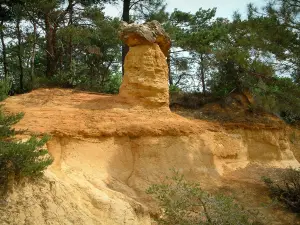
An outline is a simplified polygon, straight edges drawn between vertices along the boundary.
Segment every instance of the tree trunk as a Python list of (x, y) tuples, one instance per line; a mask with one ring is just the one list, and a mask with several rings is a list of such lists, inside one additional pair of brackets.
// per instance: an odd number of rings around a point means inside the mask
[[(68, 63), (69, 69), (71, 69), (72, 59), (72, 54), (73, 48), (72, 41), (72, 37), (71, 33), (69, 37), (68, 52), (69, 61)], [(69, 21), (68, 25), (71, 26), (73, 25), (73, 12), (74, 14), (73, 5), (73, 0), (69, 0), (69, 8), (70, 6), (69, 13)]]
[(170, 50), (169, 53), (167, 57), (168, 71), (169, 80), (169, 84), (170, 86), (173, 85), (173, 79), (171, 73), (171, 61)]
[(55, 72), (54, 63), (55, 54), (54, 53), (53, 38), (55, 30), (54, 29), (51, 23), (49, 13), (46, 13), (45, 15), (45, 19), (46, 37), (46, 75), (48, 78), (53, 76)]
[(200, 54), (200, 73), (202, 85), (202, 91), (205, 96), (206, 92), (205, 77), (204, 62), (203, 54)]
[[(123, 9), (122, 20), (128, 23), (129, 23), (130, 17), (129, 10), (130, 12), (130, 0), (123, 0)], [(127, 45), (123, 44), (122, 47), (122, 74), (124, 77), (124, 66), (125, 58), (129, 50), (129, 47)]]
[(19, 81), (20, 83), (20, 91), (22, 94), (23, 90), (23, 76), (24, 78), (23, 69), (22, 57), (21, 42), (21, 37), (20, 22), (22, 22), (18, 19), (17, 18), (16, 27), (17, 32), (18, 46), (18, 57), (20, 73)]
[(3, 64), (4, 74), (6, 80), (8, 73), (7, 65), (6, 50), (6, 45), (4, 39), (4, 31), (3, 33), (4, 26), (4, 22), (2, 19), (1, 24), (1, 31), (0, 33), (2, 46), (2, 50)]
[(31, 67), (31, 81), (33, 82), (35, 74), (35, 63), (36, 47), (37, 31), (37, 26), (35, 22), (33, 22), (33, 29), (34, 27), (33, 36), (34, 34), (33, 39), (33, 44), (32, 48), (31, 61), (30, 63)]

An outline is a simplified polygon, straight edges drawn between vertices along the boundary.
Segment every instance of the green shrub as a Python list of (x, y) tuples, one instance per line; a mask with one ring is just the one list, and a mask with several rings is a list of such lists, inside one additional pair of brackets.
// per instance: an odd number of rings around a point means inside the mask
[(155, 199), (158, 200), (159, 205), (162, 210), (162, 215), (158, 220), (158, 224), (199, 225), (201, 224), (206, 225), (236, 225), (259, 224), (253, 220), (253, 215), (248, 211), (239, 206), (232, 198), (222, 195), (212, 195), (202, 190), (199, 184), (185, 181), (183, 176), (174, 170), (174, 174), (171, 178), (167, 178), (163, 184), (155, 184), (148, 188), (146, 192), (154, 196)]
[(11, 87), (11, 85), (9, 81), (5, 79), (0, 79), (0, 101), (4, 100), (8, 95), (9, 91)]
[(119, 93), (119, 89), (121, 85), (122, 81), (122, 74), (118, 73), (114, 73), (116, 74), (112, 74), (108, 80), (104, 83), (102, 90), (102, 92), (111, 94), (115, 94)]
[(275, 180), (271, 180), (273, 179), (267, 177), (263, 177), (263, 181), (267, 186), (269, 190), (270, 194), (271, 197), (276, 200), (282, 203), (293, 212), (300, 213), (300, 169), (294, 169), (290, 168), (282, 171), (283, 172), (278, 173), (279, 178)]
[(14, 114), (9, 116), (5, 115), (2, 110), (1, 105), (0, 106), (0, 139), (1, 141), (4, 137), (5, 138), (15, 135), (15, 131), (11, 126), (17, 123), (24, 115), (23, 113)]
[(178, 93), (183, 91), (178, 87), (179, 86), (174, 85), (170, 85), (169, 88), (169, 92), (174, 93)]
[(74, 87), (71, 80), (69, 78), (69, 73), (65, 73), (61, 72), (49, 78), (47, 77), (35, 77), (32, 82), (31, 85), (30, 89), (45, 88), (51, 88), (55, 87), (64, 88), (70, 88)]
[(260, 80), (255, 88), (252, 88), (252, 92), (254, 96), (256, 101), (256, 105), (266, 111), (276, 114), (282, 118), (286, 122), (292, 124), (296, 124), (300, 119), (300, 87), (295, 84), (290, 78), (283, 78), (275, 77), (266, 83)]
[(202, 107), (206, 104), (213, 102), (217, 100), (214, 96), (207, 94), (205, 95), (201, 93), (195, 92), (183, 92), (179, 91), (181, 92), (170, 92), (170, 106), (178, 105), (186, 109), (198, 109)]
[(31, 89), (44, 88), (51, 88), (55, 87), (66, 88), (75, 88), (81, 90), (91, 91), (112, 94), (118, 94), (120, 86), (122, 82), (122, 75), (119, 73), (112, 74), (102, 81), (99, 79), (90, 79), (84, 76), (80, 77), (81, 76), (74, 76), (69, 72), (61, 72), (57, 74), (50, 78), (42, 77), (35, 77), (31, 85)]
[(53, 159), (43, 147), (49, 138), (46, 136), (40, 139), (36, 137), (32, 137), (25, 141), (18, 141), (14, 140), (15, 131), (10, 127), (19, 121), (23, 116), (23, 114), (5, 115), (0, 107), (0, 196), (6, 195), (10, 188), (16, 182), (18, 183), (21, 179), (25, 177), (30, 178), (34, 178), (38, 177), (42, 175), (44, 170), (52, 163)]

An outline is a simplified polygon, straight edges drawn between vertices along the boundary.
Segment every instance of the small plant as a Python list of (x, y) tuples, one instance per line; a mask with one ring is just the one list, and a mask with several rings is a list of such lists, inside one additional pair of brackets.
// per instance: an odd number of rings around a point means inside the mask
[(162, 210), (162, 215), (158, 220), (158, 224), (195, 225), (242, 225), (259, 224), (253, 220), (253, 215), (248, 211), (239, 206), (232, 198), (222, 195), (212, 195), (202, 190), (199, 184), (195, 183), (187, 182), (182, 175), (180, 175), (177, 171), (173, 171), (174, 175), (170, 178), (167, 177), (166, 181), (161, 184), (155, 184), (148, 188), (146, 192), (154, 196), (154, 198), (158, 201), (159, 205)]
[(169, 91), (172, 93), (180, 93), (182, 91), (178, 86), (174, 85), (170, 85), (169, 87)]
[(267, 177), (263, 177), (263, 181), (267, 186), (269, 190), (270, 194), (271, 197), (276, 200), (282, 203), (286, 206), (292, 211), (296, 213), (300, 213), (300, 170), (298, 169), (289, 168), (284, 170), (280, 173), (279, 174), (279, 179), (275, 180), (271, 180), (273, 179)]
[(44, 170), (52, 163), (53, 159), (43, 147), (49, 138), (46, 136), (40, 139), (36, 137), (32, 137), (25, 141), (18, 141), (14, 140), (15, 131), (10, 127), (19, 121), (23, 116), (23, 114), (5, 115), (0, 107), (0, 195), (4, 196), (11, 188), (15, 182), (19, 183), (20, 180), (25, 177), (30, 178), (34, 178), (38, 177), (42, 175)]

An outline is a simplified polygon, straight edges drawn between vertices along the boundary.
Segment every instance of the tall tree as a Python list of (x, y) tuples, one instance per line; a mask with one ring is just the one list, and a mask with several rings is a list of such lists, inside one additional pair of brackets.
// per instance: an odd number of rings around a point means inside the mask
[(300, 0), (274, 0), (264, 7), (263, 11), (258, 10), (253, 4), (248, 4), (248, 23), (251, 23), (252, 27), (256, 32), (258, 39), (256, 42), (262, 51), (271, 53), (277, 59), (274, 63), (282, 73), (289, 74), (294, 78), (294, 81), (300, 81), (300, 65), (299, 61), (300, 55), (300, 40), (299, 36), (300, 28)]
[(6, 79), (8, 74), (7, 63), (7, 59), (6, 54), (7, 56), (6, 47), (4, 31), (5, 28), (4, 23), (4, 19), (1, 19), (1, 23), (0, 34), (2, 49), (3, 67), (4, 76)]
[[(125, 22), (129, 23), (130, 21), (130, 10), (131, 0), (123, 0), (123, 7), (122, 20)], [(122, 47), (122, 75), (124, 75), (124, 66), (125, 58), (129, 50), (129, 47), (125, 44), (123, 44)]]
[[(18, 44), (18, 58), (20, 74), (19, 79), (19, 84), (20, 92), (23, 92), (24, 73), (23, 66), (23, 59), (22, 54), (23, 56), (22, 45), (22, 32), (20, 27), (21, 19), (19, 16), (17, 16), (16, 21), (16, 29)], [(18, 9), (17, 11), (19, 11)]]
[(5, 22), (6, 22), (10, 21), (13, 17), (13, 13), (12, 8), (14, 6), (19, 5), (23, 2), (20, 0), (11, 1), (9, 0), (0, 0), (0, 19), (1, 27), (0, 34), (2, 49), (3, 66), (3, 70), (5, 78), (7, 78), (8, 72), (7, 59), (6, 55), (7, 55), (6, 49), (5, 36), (4, 32), (5, 28)]
[(35, 81), (34, 80), (35, 74), (35, 60), (36, 54), (37, 38), (37, 26), (36, 22), (33, 21), (32, 26), (33, 24), (33, 28), (32, 43), (32, 49), (30, 62), (31, 72), (30, 71), (31, 78), (31, 82)]
[(188, 51), (192, 58), (188, 59), (190, 64), (195, 64), (197, 68), (195, 73), (196, 73), (201, 84), (200, 85), (204, 94), (206, 93), (206, 81), (212, 65), (209, 63), (212, 61), (213, 53), (213, 45), (226, 34), (223, 28), (223, 24), (215, 20), (215, 15), (216, 9), (211, 9), (205, 10), (200, 8), (195, 14), (183, 12), (176, 10), (171, 14), (169, 23), (167, 26), (167, 30), (169, 30), (173, 40), (174, 46), (179, 47), (184, 50)]
[[(62, 52), (57, 45), (58, 44), (57, 35), (58, 30), (62, 27), (67, 27), (65, 26), (73, 27), (73, 19), (75, 7), (78, 6), (78, 10), (81, 10), (83, 8), (87, 8), (93, 5), (113, 2), (116, 0), (93, 0), (89, 1), (85, 0), (52, 0), (48, 1), (44, 0), (40, 1), (35, 0), (31, 1), (27, 0), (27, 12), (34, 20), (34, 15), (31, 9), (35, 9), (40, 18), (43, 18), (43, 21), (35, 20), (45, 32), (46, 46), (45, 51), (47, 64), (46, 71), (46, 77), (52, 77), (57, 72), (59, 61), (62, 56)], [(72, 59), (72, 36), (70, 35), (68, 39), (67, 54), (68, 62), (67, 66), (70, 70)]]

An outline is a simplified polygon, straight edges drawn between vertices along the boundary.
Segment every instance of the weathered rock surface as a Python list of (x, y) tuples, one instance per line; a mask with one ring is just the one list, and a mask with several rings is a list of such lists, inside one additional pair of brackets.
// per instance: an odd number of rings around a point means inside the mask
[(168, 68), (166, 60), (166, 57), (163, 52), (167, 53), (170, 46), (170, 39), (156, 20), (148, 23), (140, 25), (134, 24), (124, 24), (120, 34), (121, 39), (130, 47), (129, 51), (126, 56), (124, 67), (125, 72), (120, 90), (120, 96), (125, 98), (138, 105), (142, 105), (148, 107), (163, 107), (167, 110), (169, 110), (169, 96), (168, 73)]
[(171, 45), (171, 41), (169, 36), (164, 30), (161, 26), (158, 21), (152, 21), (142, 24), (129, 24), (125, 22), (122, 23), (121, 28), (119, 34), (121, 39), (124, 43), (130, 47), (133, 47), (139, 45), (146, 45), (155, 43), (159, 45), (161, 49), (165, 56), (167, 56)]
[[(189, 120), (170, 112), (150, 109), (142, 107), (132, 108), (128, 102), (115, 96), (103, 95), (60, 89), (39, 89), (27, 94), (10, 97), (5, 102), (5, 109), (11, 112), (25, 112), (25, 117), (16, 125), (16, 129), (26, 129), (30, 133), (46, 132), (53, 137), (46, 146), (56, 160), (46, 173), (47, 180), (40, 185), (32, 184), (15, 191), (6, 204), (0, 208), (0, 224), (15, 225), (30, 224), (37, 225), (56, 224), (89, 224), (93, 225), (106, 224), (110, 225), (131, 224), (135, 225), (154, 224), (150, 216), (156, 210), (151, 199), (144, 191), (151, 184), (161, 182), (173, 167), (177, 169), (188, 179), (200, 182), (204, 189), (215, 190), (224, 185), (229, 192), (239, 194), (246, 205), (255, 202), (257, 208), (266, 202), (259, 201), (268, 195), (261, 191), (260, 177), (269, 172), (268, 167), (277, 167), (300, 166), (292, 151), (300, 151), (299, 145), (291, 145), (288, 133), (283, 129), (246, 129), (240, 128), (228, 130), (216, 123), (198, 120)], [(268, 207), (260, 207), (260, 211), (265, 211), (265, 215), (270, 217), (269, 224), (297, 224), (290, 220), (279, 223), (277, 214)], [(257, 169), (247, 169), (253, 164), (258, 165)]]
[(128, 99), (131, 101), (135, 101), (136, 104), (140, 104), (144, 106), (151, 107), (164, 107), (169, 111), (169, 97), (168, 74), (168, 68), (165, 57), (159, 48), (158, 44), (152, 44), (150, 45), (139, 45), (134, 47), (130, 47), (130, 49), (126, 56), (124, 68), (125, 68), (125, 72), (122, 84), (120, 88), (120, 96)]

